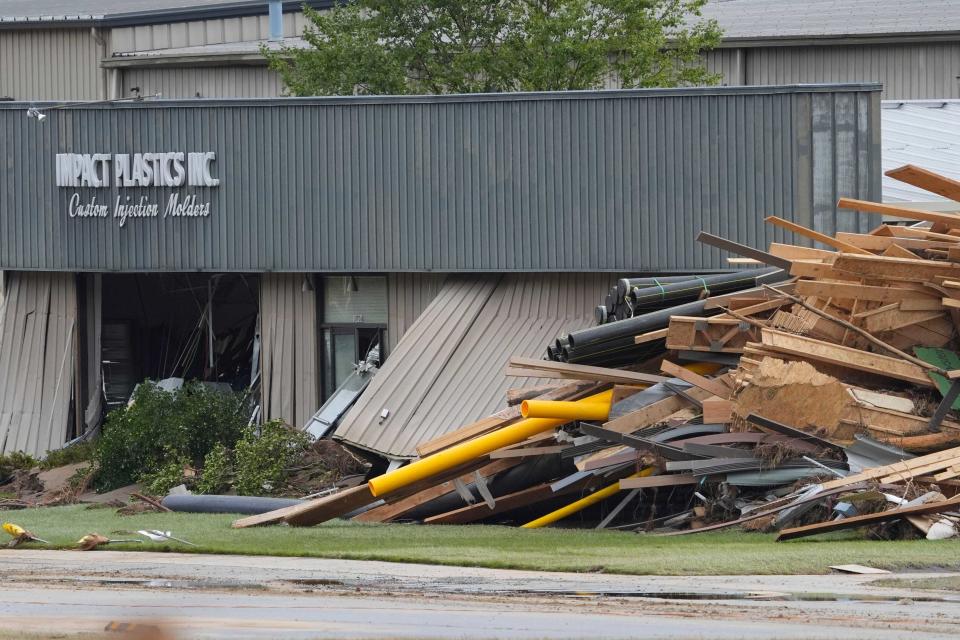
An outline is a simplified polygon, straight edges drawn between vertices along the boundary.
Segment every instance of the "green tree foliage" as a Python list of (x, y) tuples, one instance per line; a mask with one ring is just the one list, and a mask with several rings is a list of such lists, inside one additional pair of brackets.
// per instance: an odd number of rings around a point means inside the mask
[(290, 91), (295, 95), (424, 94), (601, 89), (608, 77), (616, 77), (623, 88), (713, 84), (719, 79), (702, 66), (701, 53), (719, 43), (720, 31), (715, 21), (697, 19), (706, 0), (498, 0), (349, 0), (324, 13), (305, 8), (309, 23), (303, 34), (308, 48), (262, 49), (272, 68), (278, 71)]

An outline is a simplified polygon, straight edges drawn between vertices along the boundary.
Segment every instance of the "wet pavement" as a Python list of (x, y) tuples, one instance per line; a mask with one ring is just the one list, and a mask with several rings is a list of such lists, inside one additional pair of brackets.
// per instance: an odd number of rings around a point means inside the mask
[[(505, 637), (556, 638), (902, 638), (944, 638), (960, 636), (960, 593), (876, 587), (877, 575), (652, 577), (538, 572), (338, 560), (161, 553), (18, 551), (0, 551), (0, 628), (42, 634), (102, 631), (108, 622), (160, 621), (180, 638), (307, 638), (352, 637), (484, 638)], [(895, 577), (945, 576), (951, 574), (900, 574)]]

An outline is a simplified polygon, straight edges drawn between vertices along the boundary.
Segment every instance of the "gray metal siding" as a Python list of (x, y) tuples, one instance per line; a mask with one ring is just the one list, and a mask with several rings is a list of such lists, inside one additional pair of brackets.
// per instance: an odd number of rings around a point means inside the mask
[(130, 91), (131, 87), (139, 87), (142, 95), (153, 95), (159, 93), (165, 98), (175, 99), (200, 97), (205, 98), (224, 98), (243, 97), (256, 98), (281, 96), (284, 92), (284, 86), (278, 74), (264, 66), (223, 66), (219, 67), (193, 67), (135, 68), (123, 70), (124, 95), (131, 95)]
[(441, 288), (446, 276), (439, 273), (392, 273), (387, 275), (388, 319), (387, 345), (388, 353), (392, 351), (409, 328), (433, 300)]
[[(876, 82), (884, 85), (882, 99), (943, 99), (960, 97), (960, 42), (928, 42), (911, 44), (894, 44), (785, 47), (777, 46), (738, 49), (728, 48), (717, 49), (707, 55), (707, 65), (711, 70), (723, 73), (725, 83), (731, 85), (766, 85), (812, 83)], [(735, 66), (730, 63), (737, 51), (746, 57), (746, 78), (739, 77)]]
[[(209, 19), (193, 21), (151, 24), (115, 28), (111, 30), (111, 53), (125, 53), (150, 50), (267, 39), (269, 35), (269, 21), (267, 15)], [(303, 12), (283, 14), (284, 36), (289, 37), (301, 35), (306, 22)]]
[(6, 97), (18, 100), (97, 100), (104, 98), (105, 84), (103, 71), (99, 67), (100, 47), (92, 36), (89, 29), (69, 29), (9, 31), (0, 30), (0, 98)]
[[(879, 199), (879, 100), (875, 89), (852, 87), (740, 88), (397, 98), (147, 103), (53, 111), (42, 125), (24, 116), (24, 105), (0, 105), (0, 157), (7, 161), (0, 176), (0, 269), (392, 272), (397, 271), (667, 271), (726, 267), (722, 253), (694, 242), (701, 229), (761, 247), (780, 235), (762, 222), (765, 215), (812, 220), (826, 234), (850, 228), (837, 222), (836, 195)], [(74, 190), (55, 187), (55, 153), (127, 153), (151, 150), (216, 151), (219, 188), (187, 188), (212, 204), (212, 216), (201, 219), (136, 218), (121, 229), (114, 219), (69, 219), (66, 206)], [(110, 188), (78, 190), (112, 206), (119, 194), (164, 203), (171, 190)], [(843, 171), (855, 165), (857, 181)]]

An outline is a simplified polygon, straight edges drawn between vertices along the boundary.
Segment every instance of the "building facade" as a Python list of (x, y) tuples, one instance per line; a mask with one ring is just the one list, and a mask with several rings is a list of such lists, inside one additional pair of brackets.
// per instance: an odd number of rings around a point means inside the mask
[[(0, 103), (0, 269), (5, 270), (7, 295), (0, 324), (0, 445), (40, 453), (96, 425), (106, 408), (123, 403), (141, 379), (194, 378), (260, 390), (262, 414), (301, 426), (374, 345), (388, 359), (408, 332), (423, 342), (404, 350), (433, 365), (418, 380), (418, 398), (452, 398), (438, 390), (452, 380), (472, 392), (469, 413), (485, 414), (512, 382), (483, 384), (509, 355), (540, 356), (551, 336), (588, 325), (594, 303), (617, 277), (634, 273), (707, 272), (727, 268), (724, 253), (694, 241), (701, 229), (760, 248), (784, 234), (762, 223), (766, 215), (778, 215), (825, 232), (866, 230), (869, 220), (834, 208), (838, 196), (877, 198), (880, 188), (878, 85), (831, 85), (477, 95), (238, 100), (168, 100), (64, 106), (59, 103)], [(428, 418), (434, 432), (455, 428), (441, 405)], [(416, 322), (430, 305), (436, 326)], [(413, 417), (413, 408), (389, 407), (388, 414)], [(377, 436), (370, 428), (354, 444), (376, 451), (364, 438)], [(407, 455), (402, 438), (390, 455)]]
[[(279, 76), (267, 68), (259, 47), (303, 46), (303, 2), (279, 2), (283, 19), (270, 24), (267, 1), (205, 0), (191, 4), (183, 0), (132, 1), (84, 0), (66, 3), (61, 0), (8, 0), (0, 8), (0, 96), (20, 100), (99, 100), (160, 93), (167, 98), (277, 97), (285, 94)], [(705, 55), (705, 63), (727, 86), (752, 86), (809, 83), (880, 83), (883, 100), (960, 99), (960, 5), (952, 0), (930, 0), (909, 4), (892, 0), (809, 0), (801, 3), (778, 0), (712, 0), (704, 7), (704, 17), (717, 20), (725, 35), (719, 47)], [(311, 0), (306, 3), (319, 10), (329, 6), (329, 0)], [(613, 80), (608, 88), (618, 88)]]

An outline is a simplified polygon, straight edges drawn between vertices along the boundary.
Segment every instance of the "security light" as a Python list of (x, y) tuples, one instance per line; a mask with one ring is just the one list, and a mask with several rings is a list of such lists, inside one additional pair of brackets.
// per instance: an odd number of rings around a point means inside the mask
[(38, 122), (43, 122), (47, 117), (47, 115), (42, 113), (36, 108), (31, 107), (27, 111), (27, 115), (28, 117), (37, 119)]

